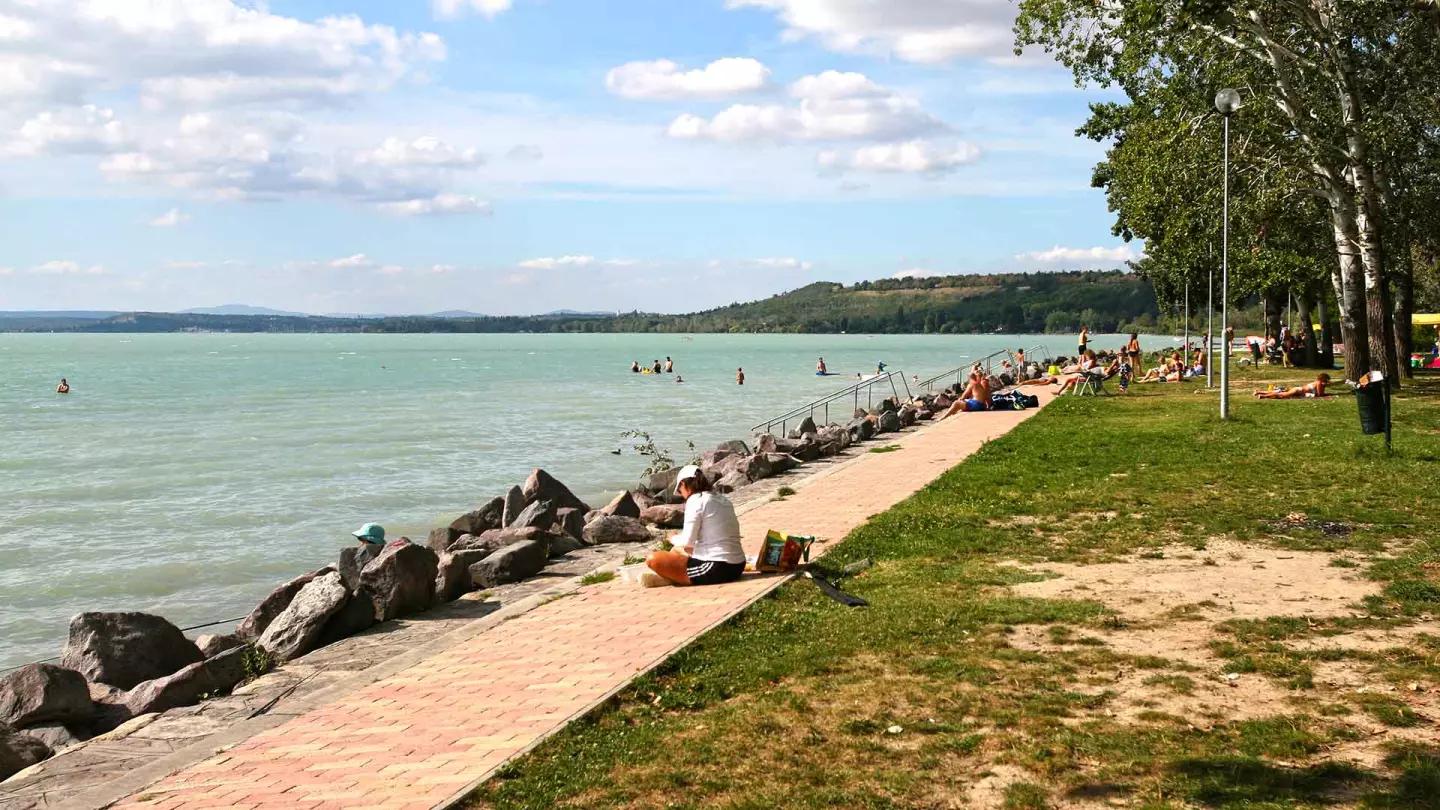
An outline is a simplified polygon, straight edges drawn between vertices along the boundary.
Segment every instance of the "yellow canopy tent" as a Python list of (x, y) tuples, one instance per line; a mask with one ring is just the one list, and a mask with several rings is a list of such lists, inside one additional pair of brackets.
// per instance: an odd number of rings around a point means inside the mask
[(1412, 316), (1412, 323), (1416, 325), (1440, 325), (1440, 314), (1416, 314)]

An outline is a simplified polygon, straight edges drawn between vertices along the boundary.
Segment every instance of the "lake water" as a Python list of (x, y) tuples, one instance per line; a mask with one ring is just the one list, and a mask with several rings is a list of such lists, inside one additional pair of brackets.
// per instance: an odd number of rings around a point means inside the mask
[[(277, 583), (330, 562), (360, 523), (380, 521), (392, 535), (416, 537), (521, 482), (533, 467), (544, 467), (597, 506), (634, 481), (645, 463), (619, 436), (625, 429), (647, 429), (679, 458), (688, 439), (703, 449), (727, 439), (748, 437), (750, 426), (851, 384), (842, 377), (816, 378), (812, 367), (821, 355), (834, 373), (869, 372), (882, 360), (894, 370), (929, 377), (999, 349), (1033, 345), (1047, 338), (1004, 336), (508, 335), (68, 335), (0, 334), (0, 669), (59, 654), (70, 616), (85, 610), (139, 610), (158, 613), (183, 626), (242, 616)], [(629, 373), (629, 365), (669, 355), (686, 381)], [(1056, 353), (1074, 353), (1070, 338), (1048, 338)], [(53, 393), (61, 376), (73, 385), (68, 398)], [(735, 369), (744, 366), (747, 385), (735, 386)], [(1119, 346), (1119, 338), (1101, 338), (1098, 345)]]

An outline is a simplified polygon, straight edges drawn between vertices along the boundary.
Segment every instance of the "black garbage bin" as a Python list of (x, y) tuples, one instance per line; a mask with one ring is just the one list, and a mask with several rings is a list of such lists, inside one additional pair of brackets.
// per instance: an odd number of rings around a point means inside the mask
[(1354, 389), (1357, 400), (1362, 431), (1366, 435), (1374, 435), (1386, 433), (1388, 424), (1387, 411), (1387, 386), (1383, 383), (1374, 383)]

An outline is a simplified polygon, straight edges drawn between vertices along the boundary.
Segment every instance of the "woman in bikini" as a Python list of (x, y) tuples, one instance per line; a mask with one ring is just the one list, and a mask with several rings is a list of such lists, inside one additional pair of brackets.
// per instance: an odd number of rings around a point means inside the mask
[(1253, 396), (1258, 399), (1322, 398), (1327, 397), (1326, 390), (1328, 385), (1331, 381), (1330, 375), (1321, 372), (1314, 382), (1297, 388), (1283, 391), (1271, 391), (1255, 390)]

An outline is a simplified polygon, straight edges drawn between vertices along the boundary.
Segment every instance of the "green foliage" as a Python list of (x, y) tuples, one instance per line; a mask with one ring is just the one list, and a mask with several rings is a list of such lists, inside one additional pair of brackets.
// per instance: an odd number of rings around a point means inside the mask
[(269, 653), (255, 645), (248, 645), (241, 656), (241, 663), (246, 682), (257, 679), (274, 669), (276, 662)]
[(616, 576), (615, 572), (609, 571), (603, 571), (601, 572), (594, 572), (584, 575), (580, 581), (581, 586), (587, 586), (605, 583), (614, 580)]

